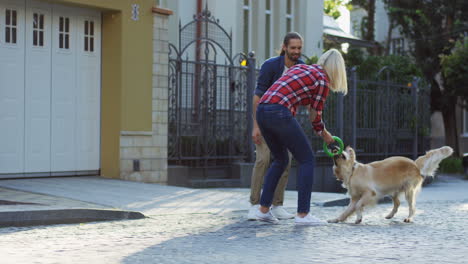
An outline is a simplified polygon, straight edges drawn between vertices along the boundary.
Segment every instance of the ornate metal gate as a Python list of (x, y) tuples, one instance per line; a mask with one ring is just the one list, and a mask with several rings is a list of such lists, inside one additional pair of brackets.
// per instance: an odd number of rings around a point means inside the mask
[(243, 54), (232, 55), (232, 36), (221, 27), (218, 20), (213, 17), (206, 8), (202, 13), (194, 16), (194, 20), (183, 26), (179, 25), (179, 40), (178, 47), (170, 43), (169, 66), (169, 142), (168, 150), (169, 163), (175, 165), (185, 165), (193, 167), (208, 167), (228, 164), (236, 160), (244, 160), (250, 153), (248, 142), (248, 110), (248, 103), (251, 99), (248, 86), (248, 68), (240, 64), (247, 59)]

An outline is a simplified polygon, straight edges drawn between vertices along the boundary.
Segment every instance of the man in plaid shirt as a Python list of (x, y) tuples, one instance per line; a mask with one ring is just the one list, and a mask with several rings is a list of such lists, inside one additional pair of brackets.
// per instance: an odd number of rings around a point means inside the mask
[(327, 223), (312, 216), (309, 212), (312, 186), (314, 175), (314, 155), (308, 139), (295, 117), (299, 105), (309, 106), (309, 118), (316, 133), (328, 144), (334, 143), (332, 136), (326, 129), (321, 117), (325, 101), (330, 90), (347, 94), (347, 85), (345, 64), (340, 52), (333, 48), (322, 55), (316, 65), (296, 65), (292, 67), (269, 88), (262, 96), (256, 109), (256, 121), (267, 144), (273, 156), (273, 161), (265, 178), (260, 203), (260, 207), (256, 214), (257, 220), (275, 223), (279, 220), (271, 213), (270, 208), (274, 193), (281, 175), (289, 163), (288, 151), (290, 151), (299, 164), (297, 171), (298, 204), (295, 224), (319, 225)]

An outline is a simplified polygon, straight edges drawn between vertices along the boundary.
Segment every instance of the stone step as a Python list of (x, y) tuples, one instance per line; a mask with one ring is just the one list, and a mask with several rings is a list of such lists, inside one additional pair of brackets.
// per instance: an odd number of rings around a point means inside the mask
[(226, 188), (231, 187), (229, 188), (236, 187), (240, 187), (241, 183), (240, 179), (193, 179), (189, 181), (190, 187), (195, 188)]

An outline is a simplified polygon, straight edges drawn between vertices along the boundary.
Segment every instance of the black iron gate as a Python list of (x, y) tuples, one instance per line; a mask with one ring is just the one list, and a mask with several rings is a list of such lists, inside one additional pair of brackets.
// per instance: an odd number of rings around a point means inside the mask
[(245, 65), (247, 57), (243, 54), (232, 55), (232, 35), (226, 32), (206, 8), (201, 14), (195, 15), (193, 21), (183, 26), (179, 25), (179, 40), (178, 47), (170, 43), (169, 66), (169, 141), (168, 151), (169, 164), (176, 165), (184, 165), (192, 167), (208, 167), (229, 164), (237, 160), (243, 160), (250, 154), (248, 132), (248, 103), (251, 97), (248, 88), (248, 69)]

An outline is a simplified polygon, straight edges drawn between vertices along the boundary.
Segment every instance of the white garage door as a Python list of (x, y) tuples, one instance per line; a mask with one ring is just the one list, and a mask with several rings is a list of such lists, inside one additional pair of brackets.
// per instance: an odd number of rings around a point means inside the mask
[(0, 0), (0, 177), (21, 176), (70, 175), (95, 173), (99, 170), (100, 158), (100, 98), (101, 64), (100, 60), (101, 20), (99, 11), (57, 5), (31, 0)]

